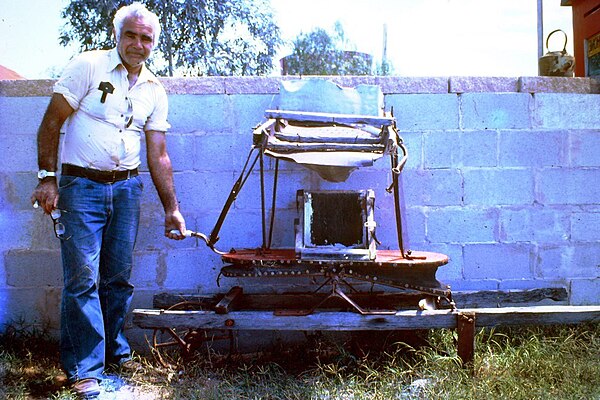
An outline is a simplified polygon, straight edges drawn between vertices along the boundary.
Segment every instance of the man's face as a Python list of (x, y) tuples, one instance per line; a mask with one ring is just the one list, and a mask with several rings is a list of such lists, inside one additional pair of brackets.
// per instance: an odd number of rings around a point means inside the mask
[(117, 44), (117, 48), (123, 62), (128, 69), (131, 67), (136, 68), (140, 67), (149, 57), (153, 48), (153, 43), (154, 33), (151, 25), (141, 18), (133, 17), (125, 20), (124, 24), (121, 31), (121, 36)]

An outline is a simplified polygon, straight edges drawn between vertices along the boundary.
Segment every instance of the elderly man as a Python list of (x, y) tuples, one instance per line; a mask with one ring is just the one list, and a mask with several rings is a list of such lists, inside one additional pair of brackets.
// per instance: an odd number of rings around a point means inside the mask
[[(98, 383), (106, 366), (126, 366), (131, 363), (131, 350), (122, 330), (134, 289), (130, 281), (134, 245), (137, 233), (143, 184), (138, 174), (142, 131), (145, 135), (149, 171), (165, 211), (165, 236), (174, 239), (183, 239), (186, 228), (174, 190), (172, 167), (165, 143), (165, 132), (171, 126), (167, 123), (168, 103), (164, 87), (144, 65), (157, 43), (160, 32), (159, 19), (138, 2), (118, 10), (113, 20), (116, 49), (84, 52), (70, 63), (54, 86), (54, 92), (38, 132), (39, 183), (32, 194), (32, 202), (36, 202), (53, 218), (56, 236), (61, 240), (64, 281), (61, 311), (61, 362), (69, 381), (78, 394), (89, 397), (100, 394)], [(61, 177), (57, 185), (59, 135), (64, 123), (65, 134), (61, 157)]]

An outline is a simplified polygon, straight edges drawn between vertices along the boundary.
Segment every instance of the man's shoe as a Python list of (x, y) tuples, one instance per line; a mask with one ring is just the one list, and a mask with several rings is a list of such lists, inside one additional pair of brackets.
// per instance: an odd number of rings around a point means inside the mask
[(96, 378), (86, 378), (77, 381), (73, 383), (72, 388), (75, 393), (81, 398), (86, 399), (92, 399), (97, 397), (100, 393), (100, 387)]
[(124, 361), (117, 364), (110, 364), (106, 367), (105, 371), (109, 373), (128, 373), (132, 374), (143, 370), (142, 364), (132, 359), (128, 359)]
[(60, 388), (68, 385), (68, 379), (65, 373), (61, 371), (56, 374), (52, 379), (53, 385), (58, 388)]
[(119, 365), (119, 370), (123, 372), (134, 373), (143, 370), (143, 367), (141, 363), (132, 359), (130, 359), (123, 362)]

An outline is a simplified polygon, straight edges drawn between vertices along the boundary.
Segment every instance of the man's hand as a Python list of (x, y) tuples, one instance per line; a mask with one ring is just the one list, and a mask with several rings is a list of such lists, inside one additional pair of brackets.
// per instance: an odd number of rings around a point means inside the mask
[(31, 197), (31, 202), (33, 206), (37, 202), (39, 206), (41, 206), (45, 213), (50, 214), (52, 210), (56, 208), (58, 201), (59, 196), (56, 178), (46, 178), (39, 182), (33, 193)]
[(165, 214), (165, 236), (171, 239), (177, 240), (181, 240), (185, 238), (184, 233), (186, 232), (186, 228), (185, 221), (182, 215), (178, 210), (174, 212)]
[[(51, 171), (57, 171), (57, 157), (59, 145), (60, 130), (66, 120), (74, 111), (62, 94), (54, 93), (51, 99), (38, 130), (38, 135), (37, 139), (38, 147), (38, 165), (39, 169), (45, 169)], [(39, 206), (43, 207), (44, 212), (49, 214), (57, 206), (58, 200), (58, 186), (56, 177), (46, 177), (39, 182), (32, 195), (31, 202), (33, 205), (37, 200)]]

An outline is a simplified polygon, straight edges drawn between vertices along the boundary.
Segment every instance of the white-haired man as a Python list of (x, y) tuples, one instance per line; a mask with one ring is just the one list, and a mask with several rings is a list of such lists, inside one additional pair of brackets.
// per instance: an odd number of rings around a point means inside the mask
[[(84, 52), (71, 61), (54, 87), (54, 92), (38, 132), (39, 183), (32, 194), (32, 203), (37, 202), (54, 220), (55, 233), (61, 242), (64, 282), (61, 310), (61, 364), (74, 390), (81, 396), (97, 396), (100, 392), (98, 383), (106, 366), (122, 366), (131, 363), (131, 348), (122, 331), (133, 293), (133, 286), (130, 282), (134, 245), (137, 233), (143, 184), (138, 172), (140, 161), (141, 135), (145, 134), (148, 167), (165, 212), (165, 236), (174, 239), (183, 239), (182, 235), (171, 231), (185, 232), (185, 221), (180, 212), (174, 189), (172, 167), (166, 148), (165, 132), (170, 126), (167, 121), (168, 105), (166, 93), (160, 82), (144, 65), (157, 43), (160, 32), (159, 19), (138, 2), (118, 9), (113, 22), (116, 47), (110, 50)], [(62, 149), (60, 182), (57, 182), (59, 138), (62, 126), (65, 132)]]

